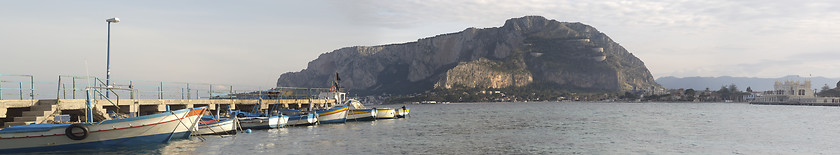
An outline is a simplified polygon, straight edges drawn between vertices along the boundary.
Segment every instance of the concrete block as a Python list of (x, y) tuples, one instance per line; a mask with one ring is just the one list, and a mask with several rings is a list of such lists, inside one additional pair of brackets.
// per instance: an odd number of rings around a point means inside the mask
[(22, 116), (44, 116), (48, 115), (52, 113), (52, 111), (26, 111), (22, 113)]
[(6, 118), (7, 109), (1, 102), (0, 104), (0, 119), (5, 118)]
[(157, 109), (159, 112), (162, 111), (166, 111), (166, 105), (164, 104), (159, 104), (158, 106), (157, 104)]

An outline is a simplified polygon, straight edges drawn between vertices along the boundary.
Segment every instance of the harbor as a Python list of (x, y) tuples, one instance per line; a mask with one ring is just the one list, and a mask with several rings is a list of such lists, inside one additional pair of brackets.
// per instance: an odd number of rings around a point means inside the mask
[[(230, 110), (255, 110), (263, 111), (272, 108), (297, 109), (319, 109), (336, 104), (339, 100), (333, 99), (326, 99), (322, 93), (329, 92), (329, 88), (268, 88), (264, 90), (257, 88), (247, 90), (239, 89), (234, 89), (234, 86), (179, 82), (139, 81), (132, 80), (112, 80), (112, 86), (91, 97), (95, 112), (102, 115), (120, 115), (124, 117), (139, 116), (160, 113), (169, 110), (177, 110), (190, 108), (205, 107), (211, 111), (220, 110), (223, 114)], [(0, 129), (11, 126), (57, 122), (55, 116), (72, 116), (58, 122), (80, 122), (84, 120), (83, 114), (86, 102), (83, 86), (92, 83), (92, 87), (104, 88), (104, 80), (94, 77), (68, 76), (59, 76), (58, 82), (54, 83), (33, 81), (34, 77), (30, 75), (20, 75), (0, 74), (0, 94), (5, 94), (0, 96)], [(55, 98), (35, 99), (36, 94), (55, 94)], [(59, 87), (52, 89), (35, 89), (38, 84), (44, 87)], [(9, 87), (9, 83), (14, 83), (16, 87)]]
[[(18, 82), (18, 89), (0, 86), (0, 90), (17, 89), (19, 100), (0, 100), (0, 117), (3, 128), (0, 128), (0, 152), (5, 153), (24, 153), (133, 146), (143, 144), (165, 144), (178, 139), (189, 139), (194, 136), (202, 140), (206, 139), (202, 135), (224, 135), (240, 133), (250, 133), (254, 130), (276, 129), (288, 126), (310, 126), (322, 124), (342, 124), (348, 121), (376, 121), (376, 119), (391, 119), (408, 117), (408, 107), (394, 108), (366, 108), (361, 102), (347, 97), (346, 93), (341, 92), (338, 75), (331, 88), (275, 88), (251, 90), (234, 90), (232, 86), (227, 86), (227, 93), (217, 93), (219, 85), (209, 84), (205, 92), (190, 83), (179, 83), (183, 88), (164, 87), (164, 82), (144, 82), (159, 84), (152, 90), (141, 89), (149, 87), (142, 82), (129, 81), (125, 85), (118, 80), (102, 80), (96, 77), (82, 77), (70, 76), (72, 82), (61, 82), (64, 76), (59, 76), (55, 98), (43, 99), (34, 99), (38, 93), (33, 75), (10, 75), (16, 77), (29, 77), (29, 82)], [(171, 99), (167, 93), (179, 92), (181, 98)], [(14, 83), (7, 73), (5, 83)], [(83, 81), (84, 87), (77, 87), (77, 79)], [(23, 89), (23, 83), (29, 84), (29, 89)], [(178, 88), (183, 91), (165, 91)], [(385, 113), (377, 117), (380, 109)], [(31, 99), (23, 99), (25, 94)], [(81, 91), (85, 95), (77, 95)]]

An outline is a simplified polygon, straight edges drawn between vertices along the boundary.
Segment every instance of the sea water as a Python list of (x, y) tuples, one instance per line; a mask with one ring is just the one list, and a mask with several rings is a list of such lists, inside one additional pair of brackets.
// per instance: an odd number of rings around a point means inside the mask
[[(240, 133), (234, 136), (202, 136), (204, 140), (194, 137), (189, 140), (181, 140), (159, 145), (98, 151), (98, 153), (165, 154), (840, 154), (840, 117), (840, 107), (757, 105), (738, 103), (644, 103), (532, 102), (528, 103), (470, 103), (431, 105), (406, 105), (412, 110), (408, 118), (355, 122), (264, 130), (256, 130), (252, 133)], [(391, 108), (402, 107), (393, 104)]]

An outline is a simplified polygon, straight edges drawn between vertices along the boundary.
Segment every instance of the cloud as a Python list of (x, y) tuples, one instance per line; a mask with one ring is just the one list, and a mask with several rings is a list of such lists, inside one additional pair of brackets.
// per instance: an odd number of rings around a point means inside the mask
[[(321, 53), (348, 46), (398, 43), (474, 27), (482, 28), (502, 26), (505, 20), (528, 15), (539, 15), (560, 21), (581, 22), (595, 27), (608, 35), (646, 63), (654, 75), (703, 76), (734, 75), (788, 75), (806, 71), (816, 74), (831, 74), (832, 67), (840, 67), (832, 58), (837, 58), (835, 43), (840, 41), (840, 4), (830, 0), (782, 1), (744, 0), (735, 1), (723, 0), (696, 1), (690, 0), (530, 0), (515, 1), (503, 0), (418, 0), (384, 1), (360, 0), (356, 1), (249, 2), (208, 2), (204, 3), (159, 1), (129, 2), (47, 3), (16, 1), (0, 5), (0, 17), (5, 21), (0, 26), (0, 49), (6, 53), (0, 65), (13, 66), (35, 60), (48, 60), (26, 68), (9, 68), (4, 71), (17, 73), (42, 72), (38, 77), (53, 77), (56, 72), (82, 74), (87, 66), (81, 65), (88, 61), (93, 74), (102, 74), (104, 46), (104, 19), (113, 16), (123, 18), (124, 22), (115, 27), (119, 33), (114, 38), (115, 59), (130, 59), (114, 63), (117, 72), (134, 71), (133, 75), (120, 74), (119, 77), (142, 77), (149, 80), (181, 81), (197, 77), (211, 81), (246, 83), (253, 85), (272, 84), (275, 78), (284, 72), (299, 70)], [(152, 66), (174, 70), (158, 77), (152, 75), (161, 71), (128, 66), (145, 64), (153, 60)], [(56, 64), (64, 64), (64, 69), (54, 69)], [(44, 55), (56, 55), (45, 59), (39, 59)], [(243, 69), (249, 66), (262, 66), (254, 69)]]

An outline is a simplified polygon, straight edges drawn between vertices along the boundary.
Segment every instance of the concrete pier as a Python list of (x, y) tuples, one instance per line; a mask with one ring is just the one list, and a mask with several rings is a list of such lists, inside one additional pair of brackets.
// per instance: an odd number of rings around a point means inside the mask
[[(336, 100), (316, 99), (265, 99), (261, 100), (255, 99), (121, 99), (115, 102), (117, 106), (106, 100), (102, 99), (96, 99), (94, 105), (95, 113), (106, 114), (109, 110), (117, 113), (138, 116), (160, 113), (166, 111), (166, 106), (170, 106), (170, 110), (207, 106), (209, 111), (215, 111), (218, 106), (221, 113), (226, 113), (229, 107), (234, 110), (252, 111), (257, 103), (261, 103), (258, 108), (261, 110), (265, 110), (275, 106), (291, 109), (305, 109), (311, 107), (323, 107), (335, 104)], [(10, 126), (22, 125), (36, 123), (50, 123), (56, 115), (70, 114), (72, 123), (83, 119), (85, 106), (85, 99), (45, 99), (39, 100), (0, 100), (0, 128), (4, 128)]]

